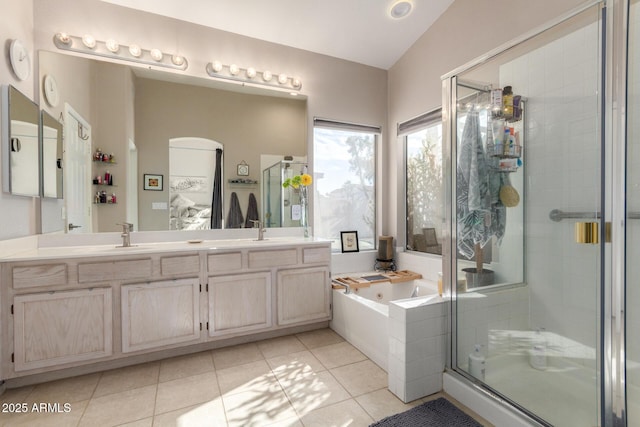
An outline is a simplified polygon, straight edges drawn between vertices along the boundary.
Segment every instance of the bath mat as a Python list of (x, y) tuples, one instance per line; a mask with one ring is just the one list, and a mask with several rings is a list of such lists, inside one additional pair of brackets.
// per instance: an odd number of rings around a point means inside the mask
[(482, 427), (482, 425), (463, 412), (445, 398), (439, 398), (420, 405), (404, 412), (390, 416), (370, 425), (370, 427)]

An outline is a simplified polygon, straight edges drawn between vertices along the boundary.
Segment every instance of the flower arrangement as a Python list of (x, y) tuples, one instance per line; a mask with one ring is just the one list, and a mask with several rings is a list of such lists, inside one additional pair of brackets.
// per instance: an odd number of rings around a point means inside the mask
[(312, 184), (312, 178), (309, 174), (303, 173), (305, 174), (295, 175), (294, 177), (285, 179), (282, 185), (283, 188), (287, 188), (290, 186), (297, 190), (301, 186), (306, 187)]

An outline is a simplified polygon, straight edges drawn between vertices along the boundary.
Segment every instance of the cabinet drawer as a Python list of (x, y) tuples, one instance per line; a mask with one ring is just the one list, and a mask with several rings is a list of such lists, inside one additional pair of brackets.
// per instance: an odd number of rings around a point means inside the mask
[(260, 268), (267, 268), (284, 266), (297, 264), (297, 249), (284, 249), (282, 250), (258, 251), (249, 252), (249, 268), (253, 269)]
[(212, 254), (208, 256), (208, 274), (214, 274), (220, 272), (225, 272), (241, 270), (242, 268), (242, 252), (234, 252), (230, 253)]
[(330, 262), (330, 250), (327, 246), (322, 248), (307, 248), (303, 249), (303, 263), (307, 264), (310, 263), (326, 263)]
[(19, 289), (44, 286), (61, 285), (65, 285), (68, 283), (67, 264), (50, 264), (48, 265), (40, 265), (13, 267), (12, 273), (13, 275), (13, 288)]
[(101, 262), (78, 264), (78, 283), (107, 281), (114, 280), (125, 280), (139, 278), (147, 278), (151, 276), (152, 269), (151, 259), (138, 259), (140, 260)]
[(190, 255), (188, 256), (183, 256), (161, 257), (161, 275), (195, 274), (199, 273), (199, 255)]

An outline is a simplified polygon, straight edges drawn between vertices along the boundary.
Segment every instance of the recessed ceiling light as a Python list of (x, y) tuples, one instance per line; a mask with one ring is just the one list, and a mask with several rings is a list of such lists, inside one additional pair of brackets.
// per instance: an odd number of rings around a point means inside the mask
[(392, 6), (389, 12), (392, 18), (398, 19), (406, 17), (411, 11), (413, 6), (410, 1), (398, 1)]

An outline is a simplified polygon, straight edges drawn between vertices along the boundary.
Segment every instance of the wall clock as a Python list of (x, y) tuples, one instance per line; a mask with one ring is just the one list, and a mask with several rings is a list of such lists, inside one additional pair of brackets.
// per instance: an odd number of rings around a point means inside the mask
[(56, 79), (51, 75), (49, 74), (44, 77), (43, 83), (44, 95), (47, 102), (51, 107), (56, 107), (59, 102), (59, 95), (57, 83)]
[(28, 50), (26, 48), (20, 40), (14, 39), (11, 43), (9, 49), (10, 62), (13, 70), (17, 78), (22, 81), (26, 80), (30, 76), (31, 64)]
[(249, 165), (244, 161), (241, 162), (241, 163), (237, 165), (237, 175), (240, 176), (248, 176), (249, 174)]

